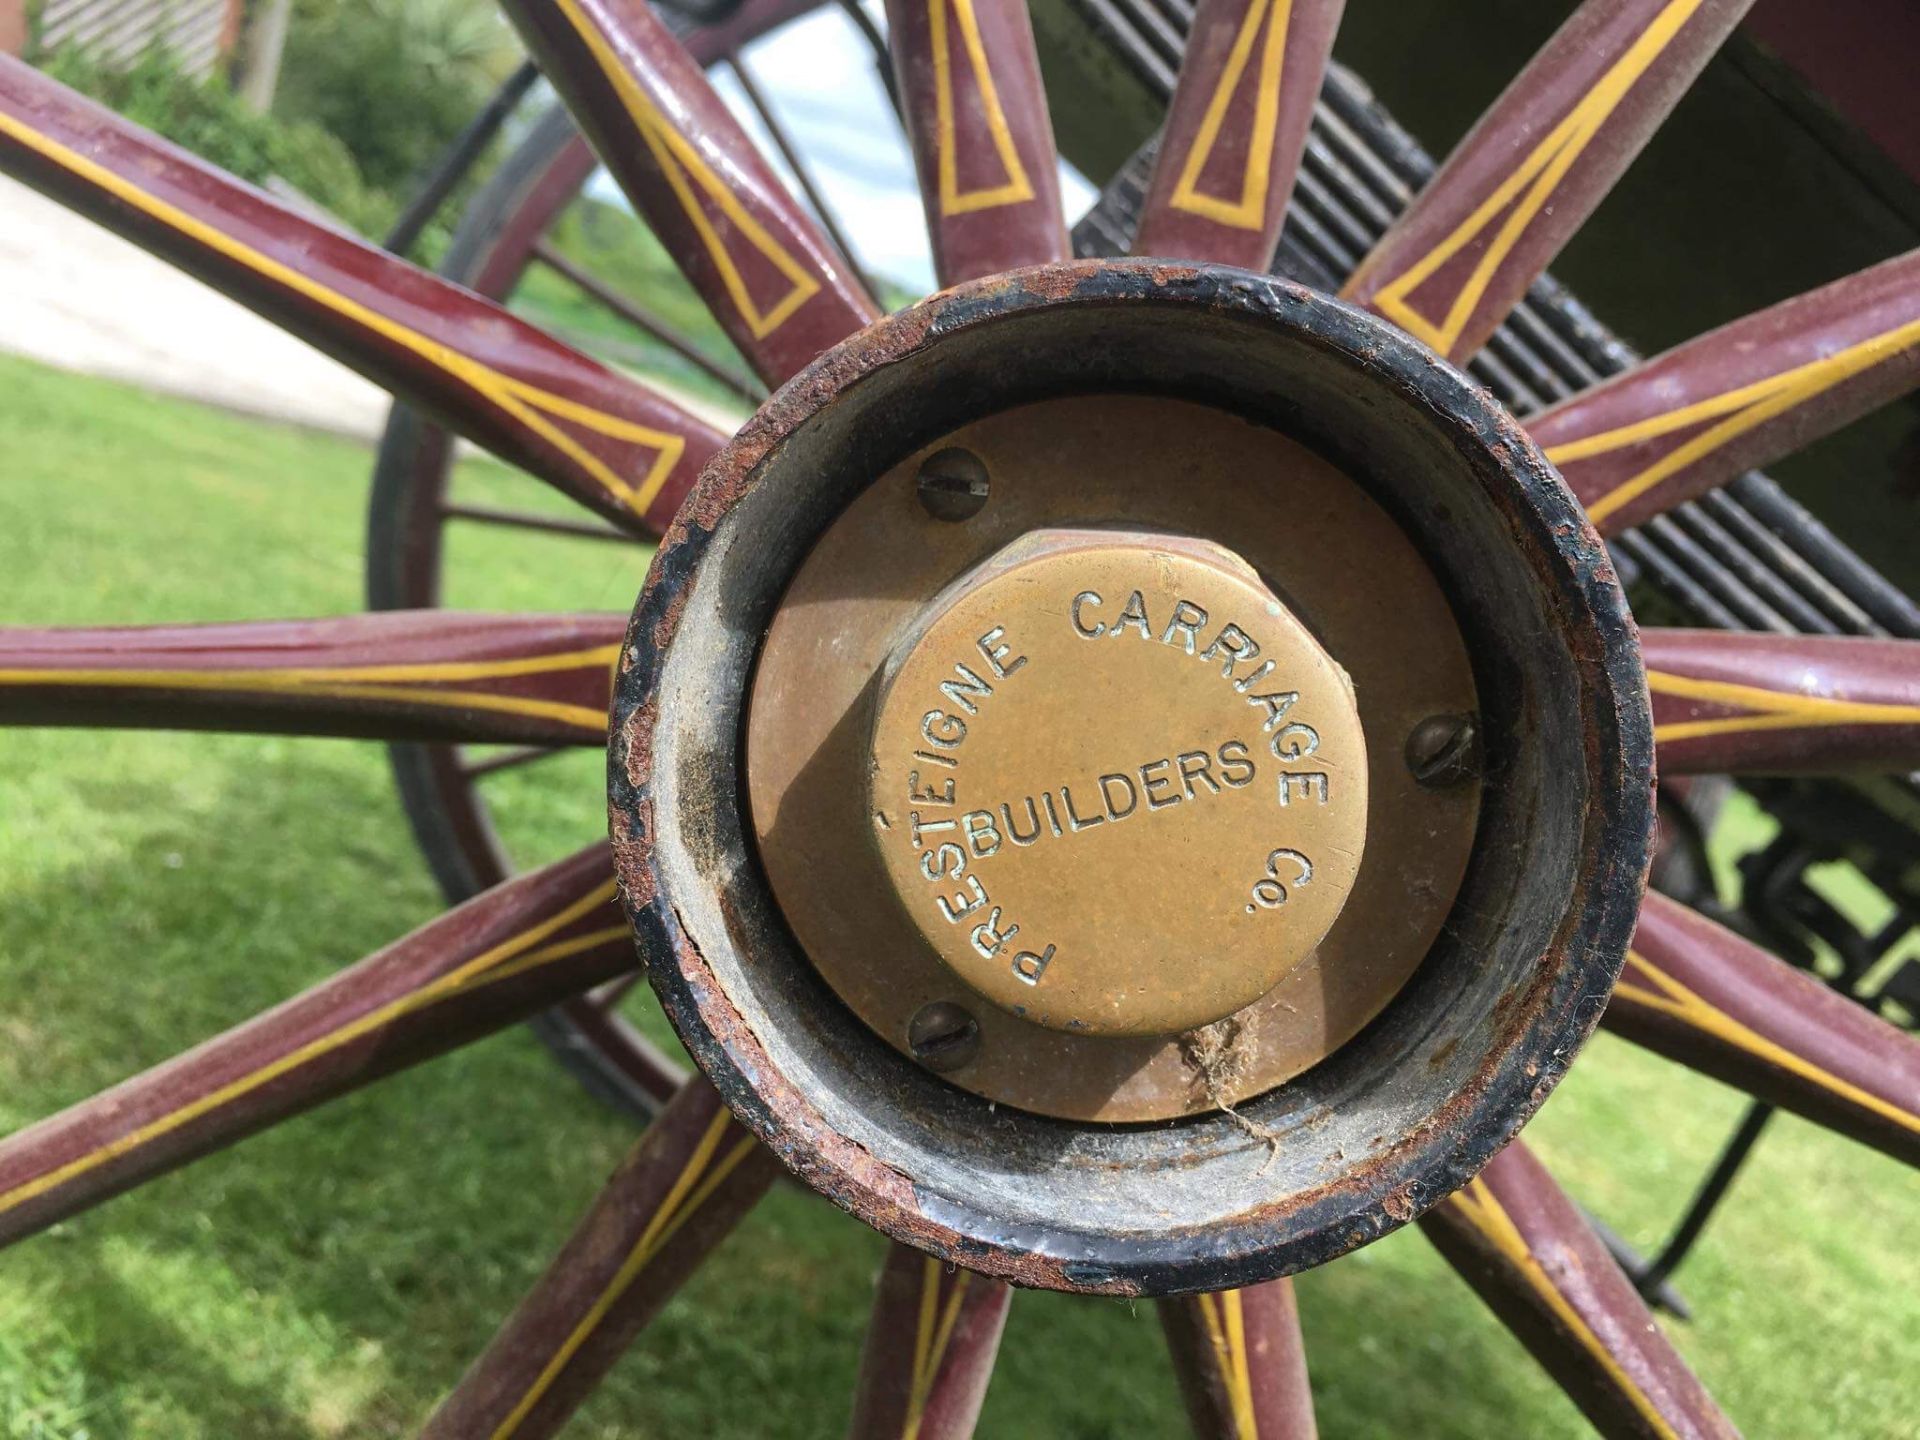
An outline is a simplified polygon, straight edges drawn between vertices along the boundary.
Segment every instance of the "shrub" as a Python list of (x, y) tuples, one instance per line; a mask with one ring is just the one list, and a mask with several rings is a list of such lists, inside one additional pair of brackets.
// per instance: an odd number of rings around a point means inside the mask
[(480, 108), (518, 56), (511, 33), (492, 5), (481, 0), (299, 0), (291, 25), (275, 108), (285, 117), (318, 125), (344, 142), (370, 185), (401, 195), (419, 183), (444, 148)]
[(236, 98), (219, 76), (203, 80), (183, 72), (169, 52), (155, 45), (124, 68), (102, 62), (80, 47), (69, 45), (41, 58), (41, 68), (50, 76), (243, 179), (260, 184), (277, 177), (347, 224), (366, 233), (379, 234), (396, 210), (392, 200), (367, 184), (347, 147), (318, 124), (255, 114)]

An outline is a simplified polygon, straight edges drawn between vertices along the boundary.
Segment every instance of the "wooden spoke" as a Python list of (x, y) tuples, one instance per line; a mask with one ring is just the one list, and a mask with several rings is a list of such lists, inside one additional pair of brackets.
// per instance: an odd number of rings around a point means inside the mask
[(1005, 1284), (957, 1267), (894, 1242), (880, 1274), (862, 1355), (849, 1440), (898, 1440), (964, 1440), (973, 1433), (991, 1375), (1012, 1293)]
[(589, 1002), (604, 1009), (616, 1007), (644, 978), (639, 970), (635, 970), (606, 983), (593, 991), (587, 998)]
[(692, 339), (596, 275), (571, 260), (543, 237), (533, 244), (533, 257), (594, 301), (667, 348), (734, 393), (749, 406), (757, 407), (766, 395), (765, 387), (742, 373), (709, 357)]
[(646, 1113), (657, 1113), (687, 1081), (687, 1072), (679, 1063), (642, 1034), (637, 1027), (614, 1008), (618, 998), (604, 999), (604, 987), (593, 994), (573, 997), (556, 1008), (556, 1015), (566, 1021), (567, 1030), (549, 1032), (550, 1043), (591, 1050), (594, 1058), (580, 1057), (579, 1068), (597, 1085), (613, 1084), (625, 1102)]
[(869, 278), (861, 273), (856, 252), (812, 174), (812, 169), (788, 133), (775, 108), (761, 89), (744, 57), (735, 50), (725, 56), (727, 67), (793, 176), (813, 213), (840, 254), (848, 263), (851, 272), (870, 295), (876, 292)]
[(1646, 895), (1633, 948), (1605, 1013), (1605, 1025), (1652, 1050), (1913, 1164), (1920, 1164), (1920, 1043), (1830, 988), (1690, 909), (1656, 893)]
[(669, 400), (558, 342), (494, 304), (307, 216), (74, 94), (18, 60), (0, 55), (0, 168), (213, 286), (629, 530), (660, 533), (705, 462), (725, 441), (719, 432)]
[(1920, 769), (1920, 641), (1655, 628), (1643, 632), (1642, 643), (1653, 707), (1659, 768), (1663, 776), (1694, 773), (1819, 774), (1861, 770), (1888, 772)]
[(1629, 528), (1756, 467), (1785, 456), (1920, 384), (1920, 249), (1715, 330), (1560, 403), (1529, 421), (1527, 429), (1556, 464), (1603, 534)]
[(1199, 1440), (1312, 1440), (1317, 1431), (1292, 1281), (1281, 1279), (1251, 1287), (1161, 1301), (1158, 1309), (1188, 1412)]
[(947, 285), (1008, 269), (1066, 259), (1072, 254), (1061, 207), (1054, 138), (1025, 0), (886, 0), (890, 46), (940, 282)]
[(0, 629), (0, 723), (160, 729), (206, 729), (525, 745), (604, 745), (613, 668), (619, 657), (625, 620), (620, 615), (492, 615), (437, 611), (395, 611), (325, 619), (132, 628)]
[(1633, 1286), (1575, 1206), (1521, 1141), (1514, 1141), (1466, 1187), (1428, 1212), (1420, 1224), (1439, 1250), (1552, 1375), (1603, 1435), (1664, 1438), (1729, 1437), (1737, 1434), (1667, 1340)]
[(897, 118), (902, 112), (902, 106), (886, 37), (859, 0), (835, 0), (838, 8), (859, 33), (873, 55), (875, 70)]
[(780, 1167), (770, 1152), (734, 1121), (710, 1085), (700, 1078), (689, 1082), (655, 1120), (607, 1184), (558, 1256), (426, 1426), (422, 1440), (533, 1440), (556, 1433), (650, 1319), (765, 1192)]
[(1586, 0), (1476, 125), (1359, 267), (1341, 294), (1370, 307), (1458, 364), (1473, 356), (1609, 190), (1743, 14), (1752, 0)]
[(561, 749), (545, 746), (517, 746), (510, 749), (471, 759), (463, 757), (458, 763), (458, 772), (467, 779), (477, 779), (519, 768), (564, 753)]
[(588, 539), (617, 541), (630, 544), (634, 538), (631, 534), (598, 522), (490, 506), (450, 502), (440, 505), (440, 514), (447, 518), (467, 520), (485, 524)]
[(0, 1142), (0, 1243), (9, 1243), (191, 1160), (379, 1077), (527, 1016), (636, 965), (634, 946), (616, 902), (610, 854), (603, 843), (565, 861), (508, 881), (294, 998), (151, 1070)]
[(783, 186), (693, 59), (645, 0), (508, 0), (504, 7), (607, 166), (707, 303), (708, 308), (763, 380), (777, 386), (824, 350), (877, 318), (879, 311), (833, 246)]
[(1132, 253), (1235, 265), (1264, 273), (1270, 266), (1344, 0), (1201, 0), (1194, 18)]

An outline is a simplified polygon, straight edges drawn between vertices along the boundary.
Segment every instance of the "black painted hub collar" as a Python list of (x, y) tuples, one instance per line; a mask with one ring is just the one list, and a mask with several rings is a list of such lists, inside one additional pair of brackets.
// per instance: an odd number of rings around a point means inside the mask
[[(1489, 395), (1407, 337), (1349, 306), (1265, 275), (1110, 261), (1047, 267), (962, 286), (885, 320), (836, 348), (778, 392), (710, 466), (660, 549), (634, 614), (615, 702), (610, 760), (611, 821), (625, 897), (656, 991), (694, 1058), (737, 1112), (807, 1183), (896, 1238), (1014, 1283), (1113, 1293), (1170, 1293), (1243, 1285), (1324, 1262), (1404, 1223), (1469, 1179), (1537, 1108), (1596, 1023), (1631, 935), (1649, 853), (1652, 806), (1651, 726), (1634, 629), (1602, 544), (1551, 467)], [(1076, 1124), (994, 1107), (913, 1064), (864, 1028), (825, 987), (786, 931), (753, 851), (741, 784), (745, 700), (759, 638), (810, 543), (858, 491), (903, 457), (971, 418), (1045, 396), (1155, 392), (1207, 403), (1285, 432), (1340, 466), (1403, 526), (1440, 580), (1475, 659), (1486, 783), (1475, 853), (1447, 931), (1388, 1010), (1326, 1062), (1229, 1115), (1135, 1128)]]

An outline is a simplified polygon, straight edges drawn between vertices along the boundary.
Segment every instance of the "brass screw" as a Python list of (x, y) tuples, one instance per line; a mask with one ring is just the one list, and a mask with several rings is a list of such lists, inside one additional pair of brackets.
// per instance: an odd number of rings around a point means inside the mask
[(989, 493), (989, 477), (984, 463), (972, 452), (955, 446), (934, 453), (922, 464), (917, 479), (917, 492), (922, 506), (936, 519), (954, 524), (972, 518), (986, 505)]
[(961, 1006), (945, 1001), (936, 1001), (921, 1007), (911, 1018), (908, 1033), (908, 1046), (915, 1059), (931, 1070), (942, 1072), (958, 1068), (973, 1059), (979, 1048), (979, 1028), (976, 1018)]
[(1427, 788), (1448, 788), (1465, 782), (1478, 774), (1480, 763), (1477, 725), (1472, 715), (1453, 714), (1431, 716), (1419, 722), (1409, 735), (1405, 749), (1407, 765), (1417, 782)]

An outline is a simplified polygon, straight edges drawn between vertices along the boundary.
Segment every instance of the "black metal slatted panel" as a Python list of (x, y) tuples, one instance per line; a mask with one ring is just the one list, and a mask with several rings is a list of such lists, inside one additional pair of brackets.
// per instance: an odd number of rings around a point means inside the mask
[[(1752, 471), (1719, 492), (1615, 538), (1613, 546), (1624, 579), (1650, 582), (1674, 608), (1672, 620), (1727, 628), (1807, 633), (1920, 635), (1920, 606), (1877, 573), (1764, 474)], [(1335, 290), (1434, 171), (1436, 163), (1384, 111), (1353, 72), (1330, 65), (1273, 269), (1321, 289)], [(1468, 369), (1521, 417), (1633, 365), (1639, 357), (1550, 276), (1544, 276)], [(1193, 7), (1185, 0), (1078, 0), (1147, 86), (1170, 96)], [(1155, 148), (1150, 141), (1113, 180), (1075, 232), (1076, 250), (1083, 255), (1124, 254), (1142, 203)]]

